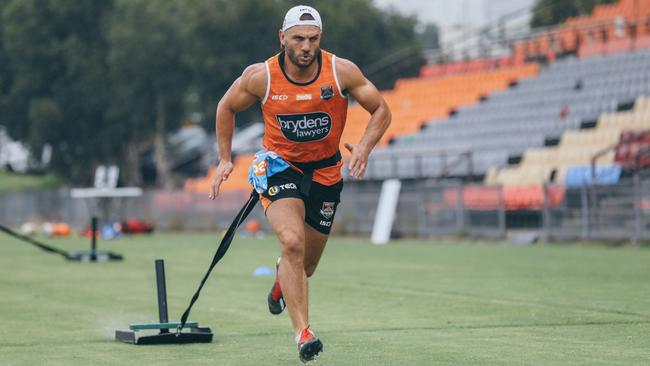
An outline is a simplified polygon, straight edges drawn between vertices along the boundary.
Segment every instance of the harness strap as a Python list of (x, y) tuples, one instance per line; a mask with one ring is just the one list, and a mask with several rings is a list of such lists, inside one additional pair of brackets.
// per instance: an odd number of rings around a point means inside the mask
[(182, 330), (186, 323), (193, 305), (197, 300), (204, 285), (216, 264), (217, 264), (226, 253), (229, 248), (238, 227), (246, 218), (254, 208), (259, 199), (258, 193), (254, 190), (253, 190), (248, 200), (236, 216), (222, 239), (210, 265), (199, 286), (192, 298), (188, 306), (182, 315), (180, 322), (180, 324), (177, 329), (177, 335)]
[(338, 151), (333, 155), (324, 159), (312, 162), (290, 162), (291, 164), (300, 169), (303, 173), (303, 177), (301, 183), (300, 191), (303, 195), (308, 196), (310, 191), (314, 171), (320, 169), (335, 166), (342, 158), (340, 151)]

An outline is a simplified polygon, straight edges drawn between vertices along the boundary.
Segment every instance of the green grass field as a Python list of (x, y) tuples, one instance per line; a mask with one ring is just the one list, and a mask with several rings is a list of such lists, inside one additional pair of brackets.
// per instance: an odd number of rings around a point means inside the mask
[(9, 173), (0, 168), (0, 193), (5, 193), (26, 190), (33, 190), (51, 188), (55, 188), (61, 184), (60, 180), (51, 174), (40, 176), (23, 174)]
[[(579, 245), (554, 245), (523, 247), (493, 244), (429, 243), (400, 241), (387, 246), (374, 246), (363, 240), (332, 239), (316, 275), (311, 281), (311, 325), (325, 344), (318, 365), (648, 365), (650, 361), (650, 250)], [(135, 346), (113, 342), (113, 331), (134, 322), (157, 321), (153, 259), (166, 259), (170, 318), (177, 321), (207, 267), (217, 243), (215, 236), (158, 234), (99, 243), (102, 248), (125, 254), (124, 262), (93, 264), (67, 263), (60, 257), (45, 253), (3, 235), (0, 239), (0, 365), (300, 365), (287, 313), (275, 318), (266, 309), (266, 297), (272, 278), (251, 276), (254, 269), (261, 265), (273, 266), (278, 248), (275, 240), (237, 239), (223, 262), (217, 266), (190, 318), (213, 328), (216, 340), (209, 345)], [(86, 239), (60, 239), (47, 241), (68, 249), (87, 248)]]

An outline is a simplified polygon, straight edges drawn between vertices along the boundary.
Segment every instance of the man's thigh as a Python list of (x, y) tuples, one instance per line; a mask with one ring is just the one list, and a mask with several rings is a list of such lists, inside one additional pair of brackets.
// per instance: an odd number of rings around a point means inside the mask
[(313, 274), (319, 262), (329, 237), (338, 205), (340, 201), (340, 195), (344, 184), (340, 182), (332, 186), (326, 186), (313, 182), (309, 196), (305, 200), (305, 252), (304, 261), (308, 276)]
[(283, 244), (287, 235), (297, 236), (304, 241), (305, 234), (303, 225), (305, 219), (304, 214), (305, 210), (303, 201), (299, 198), (289, 198), (291, 197), (277, 200), (270, 203), (266, 210), (266, 215), (270, 225), (273, 230)]
[(311, 226), (305, 223), (304, 225), (305, 235), (305, 245), (304, 262), (306, 271), (308, 276), (311, 276), (317, 267), (325, 247), (328, 240), (329, 236), (318, 231)]
[(268, 209), (273, 202), (285, 199), (286, 198), (294, 198), (302, 200), (302, 196), (300, 193), (300, 181), (302, 176), (297, 172), (289, 168), (268, 178), (268, 186), (267, 190), (260, 194), (260, 199), (266, 214), (268, 214)]
[(309, 195), (305, 200), (305, 220), (306, 224), (312, 227), (317, 232), (325, 235), (324, 240), (326, 241), (334, 222), (334, 218), (340, 201), (340, 197), (343, 186), (342, 181), (334, 185), (326, 186), (313, 182), (310, 191)]
[[(314, 253), (321, 252), (331, 229), (343, 186), (343, 181), (331, 186), (325, 186), (313, 181), (308, 197), (303, 196), (300, 192), (300, 186), (302, 178), (301, 174), (292, 169), (288, 169), (268, 178), (268, 189), (260, 195), (262, 205), (274, 231), (281, 227), (286, 228), (287, 225), (282, 222), (288, 206), (294, 206), (296, 212), (298, 203), (286, 204), (281, 205), (281, 214), (276, 202), (287, 201), (301, 200), (303, 209), (301, 216), (306, 227), (314, 230), (301, 230), (308, 235), (309, 243), (314, 243)], [(272, 215), (278, 218), (269, 216), (270, 207), (276, 206)]]

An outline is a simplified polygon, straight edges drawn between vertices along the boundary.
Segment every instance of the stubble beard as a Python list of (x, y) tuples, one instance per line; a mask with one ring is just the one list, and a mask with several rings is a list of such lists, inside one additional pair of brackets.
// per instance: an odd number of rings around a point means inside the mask
[(285, 48), (289, 59), (295, 66), (302, 69), (306, 69), (310, 67), (314, 62), (316, 60), (316, 56), (320, 50), (318, 47), (311, 56), (309, 63), (305, 64), (300, 62), (299, 57), (292, 49)]

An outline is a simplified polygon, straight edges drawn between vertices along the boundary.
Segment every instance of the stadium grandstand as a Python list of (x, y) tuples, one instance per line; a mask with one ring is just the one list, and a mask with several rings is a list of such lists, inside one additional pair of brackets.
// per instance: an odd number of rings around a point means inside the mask
[[(608, 213), (617, 217), (599, 230), (613, 229), (603, 237), (640, 237), (650, 223), (644, 216), (649, 197), (643, 197), (645, 169), (649, 166), (650, 94), (650, 1), (622, 0), (616, 3), (596, 6), (591, 14), (568, 19), (563, 25), (535, 30), (512, 38), (510, 55), (467, 59), (423, 66), (418, 77), (398, 80), (392, 89), (381, 92), (393, 110), (393, 124), (371, 156), (366, 181), (350, 189), (349, 200), (367, 200), (371, 203), (357, 202), (354, 207), (366, 206), (373, 213), (381, 181), (395, 177), (405, 182), (397, 217), (401, 231), (423, 235), (455, 232), (486, 233), (481, 229), (493, 227), (489, 234), (502, 237), (511, 229), (535, 229), (547, 237), (563, 230), (550, 230), (562, 226), (567, 237), (597, 239), (594, 216), (604, 223)], [(352, 104), (349, 110), (343, 141), (357, 141), (363, 131), (368, 115), (360, 106)], [(237, 157), (233, 178), (224, 190), (247, 190), (246, 179), (249, 154)], [(184, 186), (187, 191), (205, 192), (211, 183), (213, 168), (206, 177), (188, 180)], [(373, 216), (355, 220), (342, 231), (370, 231)], [(634, 230), (618, 230), (621, 220), (630, 223)], [(411, 212), (422, 212), (427, 219), (416, 218)], [(409, 190), (425, 199), (408, 198)], [(607, 196), (618, 189), (626, 194)], [(416, 211), (408, 202), (417, 203)]]
[[(0, 311), (6, 330), (0, 334), (0, 365), (143, 365), (155, 358), (163, 365), (174, 364), (273, 365), (649, 365), (650, 356), (650, 0), (273, 0), (159, 0), (59, 1), (0, 0)], [(363, 74), (380, 92), (362, 83)], [(267, 150), (256, 156), (265, 138)]]

